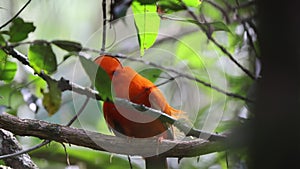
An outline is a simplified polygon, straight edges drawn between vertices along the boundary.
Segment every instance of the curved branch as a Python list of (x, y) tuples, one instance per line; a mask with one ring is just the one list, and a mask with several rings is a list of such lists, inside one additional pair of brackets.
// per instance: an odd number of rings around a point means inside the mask
[(14, 152), (15, 153), (8, 153), (4, 155), (1, 155), (0, 157), (1, 161), (3, 159), (10, 158), (25, 154), (44, 146), (50, 143), (52, 141), (48, 140), (44, 140), (43, 142), (27, 149), (22, 150)]
[(49, 123), (44, 121), (29, 119), (19, 119), (19, 118), (3, 112), (0, 116), (0, 128), (8, 130), (17, 135), (24, 136), (32, 136), (54, 141), (67, 143), (85, 147), (97, 150), (120, 154), (146, 156), (152, 153), (158, 154), (165, 157), (192, 157), (214, 152), (226, 150), (228, 147), (225, 140), (221, 141), (212, 141), (212, 142), (201, 139), (195, 139), (188, 141), (179, 141), (163, 140), (158, 143), (157, 138), (145, 139), (141, 139), (131, 138), (129, 139), (106, 135), (90, 131)]

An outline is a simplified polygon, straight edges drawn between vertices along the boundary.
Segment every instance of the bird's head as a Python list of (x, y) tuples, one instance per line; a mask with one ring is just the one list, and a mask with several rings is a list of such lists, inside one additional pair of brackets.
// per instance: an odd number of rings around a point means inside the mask
[(111, 80), (115, 71), (122, 68), (122, 66), (119, 60), (115, 57), (107, 55), (102, 55), (98, 57), (97, 57), (94, 62), (99, 65), (102, 69), (106, 71), (106, 73), (110, 76)]

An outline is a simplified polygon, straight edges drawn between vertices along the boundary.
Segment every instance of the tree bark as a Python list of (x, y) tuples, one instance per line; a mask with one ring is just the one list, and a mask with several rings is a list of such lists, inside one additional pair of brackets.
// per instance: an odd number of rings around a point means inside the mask
[(64, 126), (57, 124), (52, 124), (44, 121), (29, 119), (19, 119), (19, 118), (3, 112), (0, 116), (0, 128), (8, 130), (17, 135), (24, 136), (34, 136), (43, 139), (56, 141), (62, 143), (72, 144), (89, 148), (96, 150), (105, 151), (113, 153), (129, 155), (139, 155), (144, 157), (156, 155), (164, 157), (192, 157), (219, 151), (225, 151), (228, 147), (225, 140), (219, 141), (209, 141), (201, 139), (193, 139), (190, 141), (181, 141), (165, 140), (159, 141), (158, 138), (148, 139), (128, 138), (126, 139), (85, 130)]
[[(22, 150), (22, 148), (15, 137), (14, 138), (13, 134), (5, 130), (1, 129), (0, 130), (0, 155), (2, 155), (11, 154)], [(38, 168), (32, 160), (28, 154), (22, 154), (22, 155), (14, 157), (4, 159), (5, 164), (13, 168), (22, 169), (36, 169)]]

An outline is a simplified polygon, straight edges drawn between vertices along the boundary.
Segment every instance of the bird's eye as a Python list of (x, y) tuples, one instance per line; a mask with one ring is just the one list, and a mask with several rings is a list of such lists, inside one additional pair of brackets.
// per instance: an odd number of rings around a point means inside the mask
[(119, 71), (115, 70), (113, 71), (113, 75), (118, 75), (119, 73)]
[(116, 71), (112, 71), (111, 76), (114, 76), (118, 75), (118, 71), (114, 70)]

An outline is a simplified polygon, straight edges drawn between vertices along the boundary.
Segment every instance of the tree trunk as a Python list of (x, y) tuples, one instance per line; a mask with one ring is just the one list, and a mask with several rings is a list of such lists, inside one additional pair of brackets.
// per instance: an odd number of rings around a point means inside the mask
[(259, 82), (258, 89), (258, 98), (255, 111), (255, 119), (250, 129), (252, 130), (250, 142), (251, 168), (260, 169), (273, 168), (271, 169), (288, 168), (295, 168), (299, 167), (300, 155), (300, 131), (300, 118), (299, 91), (300, 85), (299, 81), (300, 53), (300, 48), (299, 44), (300, 36), (299, 1), (279, 1), (257, 0), (258, 11), (259, 37), (263, 68), (262, 73), (262, 78)]

